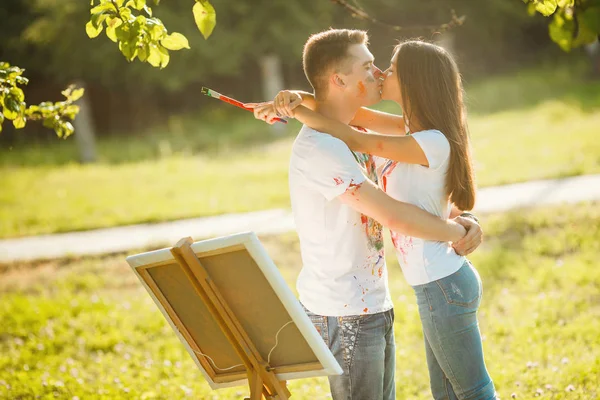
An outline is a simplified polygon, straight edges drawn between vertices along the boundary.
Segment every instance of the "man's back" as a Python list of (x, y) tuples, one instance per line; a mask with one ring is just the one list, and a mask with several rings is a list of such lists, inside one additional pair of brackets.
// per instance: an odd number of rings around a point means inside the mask
[(296, 226), (300, 241), (303, 267), (298, 278), (297, 286), (301, 302), (313, 313), (331, 316), (342, 316), (378, 313), (392, 308), (387, 282), (387, 272), (383, 250), (382, 229), (379, 223), (359, 213), (349, 206), (341, 202), (337, 197), (353, 185), (360, 185), (366, 178), (351, 152), (344, 143), (333, 137), (304, 126), (293, 144), (289, 173), (289, 189)]

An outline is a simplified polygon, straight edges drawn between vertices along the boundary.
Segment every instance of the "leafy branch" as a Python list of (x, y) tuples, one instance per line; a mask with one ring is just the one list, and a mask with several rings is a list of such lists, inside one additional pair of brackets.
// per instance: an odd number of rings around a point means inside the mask
[(528, 6), (528, 11), (531, 16), (539, 13), (547, 17), (552, 17), (552, 21), (549, 25), (549, 37), (565, 51), (569, 51), (573, 48), (579, 47), (583, 45), (595, 42), (600, 37), (600, 0), (523, 0)]
[(23, 91), (19, 86), (28, 85), (28, 79), (23, 76), (24, 69), (0, 61), (0, 104), (2, 108), (0, 115), (0, 132), (2, 132), (2, 126), (5, 120), (10, 120), (16, 129), (24, 128), (28, 120), (43, 120), (43, 126), (54, 130), (59, 137), (65, 138), (72, 134), (74, 129), (71, 123), (79, 111), (79, 106), (72, 104), (83, 95), (84, 89), (71, 86), (62, 92), (66, 100), (58, 102), (43, 102), (38, 105), (27, 106)]
[[(86, 33), (91, 38), (96, 38), (106, 27), (106, 35), (109, 39), (118, 44), (119, 49), (128, 61), (133, 61), (137, 58), (143, 62), (147, 62), (153, 66), (163, 68), (168, 65), (170, 58), (169, 51), (175, 51), (190, 48), (188, 40), (183, 34), (176, 32), (169, 34), (161, 20), (153, 16), (153, 11), (148, 5), (146, 0), (118, 0), (91, 0), (90, 19), (86, 25)], [(216, 24), (216, 12), (208, 0), (196, 0), (192, 10), (197, 27), (206, 39), (210, 36)], [(158, 6), (159, 0), (154, 0), (154, 4)], [(97, 1), (100, 3), (94, 6)]]
[(464, 15), (458, 17), (453, 9), (451, 11), (451, 19), (449, 22), (439, 25), (421, 25), (404, 27), (387, 23), (379, 20), (370, 15), (354, 1), (354, 5), (349, 4), (346, 0), (330, 0), (334, 3), (337, 4), (350, 13), (352, 17), (363, 20), (365, 20), (378, 25), (383, 26), (395, 31), (416, 30), (429, 30), (432, 32), (444, 32), (450, 29), (463, 24), (466, 18)]

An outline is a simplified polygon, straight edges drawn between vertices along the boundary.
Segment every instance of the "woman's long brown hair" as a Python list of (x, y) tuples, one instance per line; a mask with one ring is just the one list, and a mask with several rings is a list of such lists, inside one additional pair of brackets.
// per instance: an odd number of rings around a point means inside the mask
[(466, 118), (466, 111), (463, 101), (463, 87), (457, 65), (450, 54), (439, 46), (426, 42), (413, 40), (401, 43), (395, 48), (397, 52), (396, 71), (400, 84), (404, 115), (408, 120), (417, 122), (423, 130), (436, 129), (445, 135), (450, 144), (450, 159), (445, 184), (446, 192), (450, 200), (461, 210), (472, 210), (475, 204), (475, 181), (471, 157), (470, 141)]

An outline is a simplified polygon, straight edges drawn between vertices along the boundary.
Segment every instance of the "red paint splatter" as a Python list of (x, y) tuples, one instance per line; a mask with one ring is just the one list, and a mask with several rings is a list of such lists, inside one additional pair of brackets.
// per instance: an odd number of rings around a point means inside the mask
[(383, 272), (383, 267), (380, 267), (378, 270), (378, 274), (379, 278), (382, 278)]
[(363, 311), (365, 313), (369, 312), (368, 311), (368, 308), (364, 308)]
[(336, 184), (336, 186), (338, 186), (344, 183), (344, 181), (339, 177), (334, 177), (333, 179)]
[(364, 83), (361, 81), (359, 81), (357, 86), (358, 86), (359, 93), (359, 97), (362, 98), (364, 98), (366, 95), (366, 89)]
[(385, 192), (386, 192), (387, 186), (387, 176), (384, 175), (382, 178), (383, 190)]
[(363, 214), (361, 214), (361, 220), (362, 224), (367, 224), (368, 222), (368, 217)]

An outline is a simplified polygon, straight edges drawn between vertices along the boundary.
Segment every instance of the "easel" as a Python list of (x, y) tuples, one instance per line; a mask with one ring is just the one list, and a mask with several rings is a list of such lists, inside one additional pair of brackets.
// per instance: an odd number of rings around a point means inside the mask
[(291, 395), (284, 381), (279, 381), (273, 370), (261, 356), (238, 320), (229, 307), (191, 247), (193, 240), (189, 237), (180, 240), (171, 250), (172, 255), (194, 285), (194, 289), (208, 308), (211, 314), (241, 359), (246, 369), (250, 388), (250, 400), (261, 400), (263, 397), (268, 400), (287, 400)]

